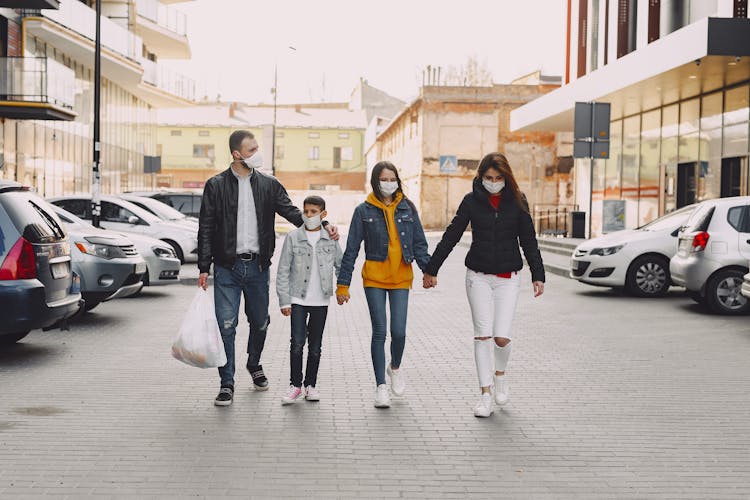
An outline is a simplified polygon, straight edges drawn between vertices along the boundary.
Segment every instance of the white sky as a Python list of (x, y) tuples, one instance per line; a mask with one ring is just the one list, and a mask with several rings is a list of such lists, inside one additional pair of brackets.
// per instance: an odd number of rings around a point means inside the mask
[(188, 34), (194, 57), (189, 61), (160, 61), (194, 79), (212, 99), (220, 92), (222, 100), (237, 100), (252, 103), (272, 101), (274, 63), (278, 63), (279, 102), (346, 101), (361, 76), (371, 84), (407, 102), (416, 96), (421, 80), (421, 69), (429, 65), (446, 67), (462, 65), (471, 55), (487, 63), (496, 83), (502, 83), (540, 68), (548, 75), (561, 75), (564, 67), (566, 6), (565, 0), (273, 0), (197, 0), (173, 5), (188, 15)]

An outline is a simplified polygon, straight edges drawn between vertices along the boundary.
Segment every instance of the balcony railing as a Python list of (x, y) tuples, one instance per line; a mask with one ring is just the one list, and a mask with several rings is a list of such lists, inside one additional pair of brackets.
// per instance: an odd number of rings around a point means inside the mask
[(43, 57), (38, 58), (28, 57), (1, 57), (0, 62), (0, 100), (35, 103), (46, 103), (72, 109), (75, 103), (75, 74), (73, 70), (51, 59)]
[(196, 85), (195, 81), (169, 69), (161, 66), (152, 61), (143, 59), (141, 63), (144, 69), (143, 81), (171, 94), (191, 101), (195, 100), (196, 94)]
[(184, 13), (170, 6), (165, 5), (157, 0), (136, 0), (136, 7), (138, 15), (143, 17), (170, 31), (182, 36), (187, 36), (187, 18)]
[[(77, 0), (61, 0), (59, 10), (24, 10), (24, 15), (43, 16), (93, 41), (95, 40), (96, 11)], [(103, 15), (101, 21), (101, 40), (103, 46), (125, 57), (135, 60), (140, 56), (142, 49), (142, 39)]]

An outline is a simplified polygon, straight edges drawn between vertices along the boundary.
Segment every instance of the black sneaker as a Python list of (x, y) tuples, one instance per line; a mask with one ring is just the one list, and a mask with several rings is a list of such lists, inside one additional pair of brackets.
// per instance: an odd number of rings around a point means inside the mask
[(215, 406), (228, 406), (232, 404), (233, 398), (233, 387), (222, 387), (219, 393), (215, 399)]
[(264, 374), (263, 369), (261, 364), (257, 366), (246, 366), (251, 375), (255, 389), (258, 391), (265, 391), (269, 389), (269, 384), (268, 380)]

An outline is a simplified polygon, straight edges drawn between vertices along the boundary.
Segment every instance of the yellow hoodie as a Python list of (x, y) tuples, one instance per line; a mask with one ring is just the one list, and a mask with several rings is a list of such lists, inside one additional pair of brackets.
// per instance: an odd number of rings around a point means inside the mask
[[(404, 261), (399, 237), (395, 222), (395, 215), (396, 207), (403, 198), (403, 193), (397, 193), (390, 205), (385, 205), (371, 192), (365, 200), (372, 205), (383, 210), (389, 237), (388, 253), (385, 262), (366, 260), (363, 267), (362, 274), (364, 287), (370, 287), (388, 289), (410, 289), (413, 281), (413, 273), (411, 265)], [(338, 285), (336, 295), (349, 295), (348, 286)]]

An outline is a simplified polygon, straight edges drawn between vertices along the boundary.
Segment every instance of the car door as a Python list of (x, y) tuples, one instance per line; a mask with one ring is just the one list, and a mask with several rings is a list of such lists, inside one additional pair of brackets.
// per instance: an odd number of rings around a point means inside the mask
[(739, 214), (736, 221), (730, 209), (729, 220), (730, 224), (737, 228), (739, 237), (738, 246), (740, 253), (746, 261), (750, 259), (750, 205), (747, 205), (741, 208), (743, 209), (735, 212)]
[(144, 233), (148, 226), (147, 222), (143, 220), (131, 211), (115, 203), (107, 201), (101, 201), (101, 227), (115, 231), (122, 232), (127, 232)]

